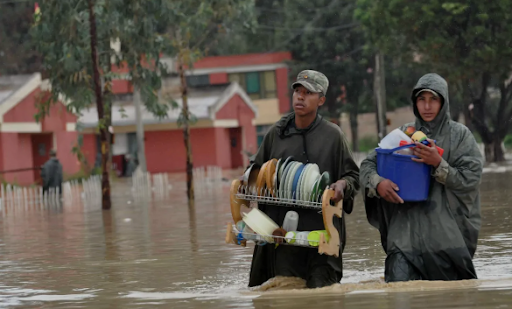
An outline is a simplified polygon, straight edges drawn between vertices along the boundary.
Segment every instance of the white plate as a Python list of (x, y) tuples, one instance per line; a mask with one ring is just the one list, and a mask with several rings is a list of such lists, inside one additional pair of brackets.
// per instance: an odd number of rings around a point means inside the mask
[(309, 196), (308, 200), (314, 202), (315, 202), (317, 201), (313, 199), (312, 196), (311, 196), (314, 189), (317, 184), (318, 181), (320, 181), (321, 175), (319, 175), (315, 180), (309, 190)]
[(305, 164), (303, 170), (302, 168), (301, 174), (297, 183), (295, 197), (296, 201), (297, 200), (299, 199), (300, 191), (301, 193), (300, 187), (303, 179), (309, 167), (309, 164)]
[(279, 180), (280, 184), (279, 188), (279, 192), (278, 196), (283, 198), (285, 197), (286, 183), (286, 179), (287, 175), (293, 164), (293, 162), (289, 162), (281, 175), (281, 179)]
[(306, 201), (310, 199), (309, 198), (312, 191), (313, 186), (315, 182), (321, 174), (320, 173), (319, 168), (317, 164), (314, 164), (311, 169), (311, 171), (305, 181), (304, 188), (305, 186), (305, 191), (307, 190), (303, 196), (305, 197), (302, 199)]
[(286, 198), (291, 199), (293, 195), (292, 190), (293, 184), (293, 180), (296, 173), (299, 168), (302, 164), (303, 163), (297, 162), (296, 163), (292, 168), (290, 171), (289, 175), (287, 176), (286, 191)]
[(311, 163), (308, 163), (304, 168), (300, 177), (297, 187), (296, 200), (301, 200), (301, 197), (303, 193), (303, 186), (307, 177), (307, 176), (311, 169)]
[[(275, 194), (276, 190), (277, 192), (279, 188), (276, 186), (278, 182), (277, 180), (279, 172), (281, 161), (282, 163), (281, 159), (279, 159), (276, 165), (276, 169), (273, 178), (273, 182), (272, 187), (274, 191)], [(279, 169), (277, 168), (278, 166), (279, 168)]]

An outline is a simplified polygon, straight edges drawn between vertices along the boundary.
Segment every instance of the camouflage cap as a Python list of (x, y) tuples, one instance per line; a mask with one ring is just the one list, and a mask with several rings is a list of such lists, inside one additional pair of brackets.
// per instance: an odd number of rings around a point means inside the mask
[(297, 85), (301, 85), (310, 91), (317, 93), (322, 93), (325, 97), (329, 84), (329, 82), (326, 76), (322, 73), (317, 71), (311, 70), (303, 70), (298, 74), (297, 79), (292, 85), (293, 90)]

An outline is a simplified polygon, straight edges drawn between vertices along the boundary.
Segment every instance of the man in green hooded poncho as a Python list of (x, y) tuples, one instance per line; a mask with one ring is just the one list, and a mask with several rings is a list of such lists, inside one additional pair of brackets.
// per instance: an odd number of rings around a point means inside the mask
[[(476, 250), (478, 236), (481, 224), (479, 187), (482, 173), (483, 159), (474, 137), (467, 127), (450, 119), (448, 88), (447, 83), (440, 75), (429, 73), (420, 78), (412, 92), (412, 99), (416, 121), (401, 128), (413, 126), (427, 135), (430, 146), (417, 143), (418, 147), (414, 148), (415, 161), (422, 162), (431, 166), (432, 174), (429, 196), (425, 202), (404, 202), (397, 193), (400, 189), (392, 182), (379, 176), (377, 171), (375, 150), (362, 163), (360, 169), (360, 178), (365, 190), (364, 195), (366, 212), (369, 223), (380, 231), (382, 246), (387, 256), (385, 263), (385, 282), (416, 280), (457, 280), (478, 278), (472, 260)], [(436, 145), (445, 150), (441, 157), (435, 148), (434, 141)]]
[[(299, 73), (296, 82), (292, 84), (293, 94), (293, 112), (285, 116), (270, 128), (265, 136), (262, 145), (250, 162), (261, 166), (272, 158), (285, 160), (289, 157), (303, 163), (316, 163), (321, 173), (326, 171), (330, 174), (331, 188), (335, 190), (334, 203), (343, 200), (343, 213), (351, 213), (353, 206), (353, 199), (359, 188), (359, 169), (354, 161), (346, 139), (340, 128), (318, 115), (318, 108), (324, 104), (329, 82), (324, 74), (311, 70), (306, 70)], [(345, 234), (344, 215), (341, 219), (335, 218), (334, 223), (340, 234), (340, 250), (339, 257), (320, 255), (318, 249), (283, 245), (276, 247), (273, 243), (255, 247), (251, 268), (249, 283), (250, 287), (259, 285), (276, 276), (286, 276), (304, 278), (308, 288), (316, 288), (331, 285), (340, 281), (342, 277), (342, 254), (346, 239)], [(324, 230), (323, 216), (316, 210), (293, 208), (299, 214), (298, 231)], [(259, 204), (259, 209), (263, 211), (281, 227), (285, 216), (291, 208)]]

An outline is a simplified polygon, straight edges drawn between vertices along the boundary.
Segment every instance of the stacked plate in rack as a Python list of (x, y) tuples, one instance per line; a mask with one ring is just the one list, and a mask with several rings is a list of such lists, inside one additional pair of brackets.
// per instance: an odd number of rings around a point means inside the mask
[(328, 172), (321, 173), (317, 164), (311, 163), (304, 164), (294, 160), (293, 156), (285, 159), (273, 159), (265, 162), (259, 171), (256, 183), (256, 191), (258, 195), (262, 195), (265, 190), (275, 197), (291, 200), (296, 200), (310, 202), (319, 202), (322, 194), (325, 189), (330, 183), (330, 177)]

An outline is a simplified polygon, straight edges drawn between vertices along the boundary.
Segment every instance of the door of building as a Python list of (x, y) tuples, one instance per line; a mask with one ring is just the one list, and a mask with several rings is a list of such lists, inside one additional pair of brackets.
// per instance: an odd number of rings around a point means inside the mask
[(242, 130), (239, 126), (238, 128), (230, 128), (229, 131), (231, 151), (231, 168), (235, 169), (238, 168), (243, 167), (242, 142)]

